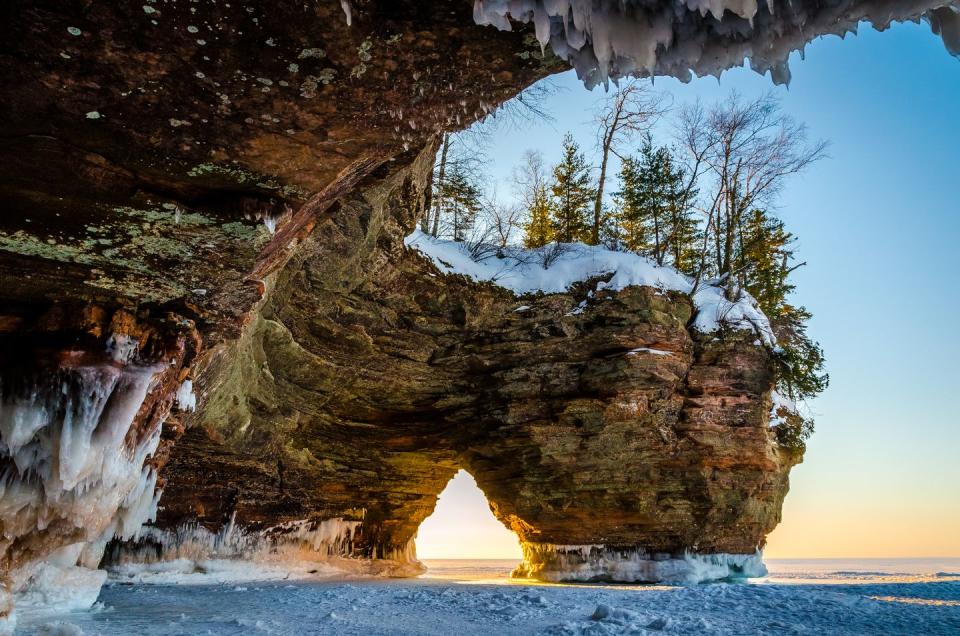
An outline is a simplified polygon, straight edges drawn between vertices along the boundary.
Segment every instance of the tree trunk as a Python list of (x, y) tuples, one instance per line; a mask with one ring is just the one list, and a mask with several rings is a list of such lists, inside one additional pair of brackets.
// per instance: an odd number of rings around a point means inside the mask
[(442, 198), (441, 193), (444, 181), (446, 164), (449, 146), (449, 133), (445, 133), (443, 138), (443, 142), (436, 190), (437, 190), (434, 202), (435, 206), (435, 210), (433, 218), (433, 226), (431, 234), (435, 237), (439, 235), (440, 214), (442, 206)]
[(597, 191), (594, 208), (594, 220), (591, 238), (592, 244), (597, 245), (600, 243), (600, 230), (602, 211), (603, 198), (608, 159), (613, 137), (612, 133), (605, 135), (602, 150), (602, 159)]
[(654, 258), (658, 265), (662, 265), (663, 261), (661, 249), (660, 231), (659, 212), (658, 213), (659, 206), (654, 205), (653, 209), (654, 227)]

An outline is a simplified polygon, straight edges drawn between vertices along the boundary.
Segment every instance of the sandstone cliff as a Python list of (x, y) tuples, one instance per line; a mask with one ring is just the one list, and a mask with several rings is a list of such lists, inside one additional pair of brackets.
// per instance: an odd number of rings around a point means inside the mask
[[(684, 579), (691, 572), (624, 571), (622, 560), (682, 559), (686, 553), (754, 555), (777, 522), (794, 454), (779, 447), (769, 422), (774, 375), (771, 356), (752, 330), (702, 334), (690, 328), (695, 310), (687, 296), (647, 287), (597, 292), (599, 279), (587, 280), (562, 293), (517, 296), (503, 288), (441, 273), (418, 251), (404, 247), (402, 238), (412, 230), (432, 156), (429, 150), (409, 167), (398, 167), (374, 188), (344, 197), (338, 211), (306, 241), (269, 292), (257, 318), (236, 343), (197, 374), (204, 406), (163, 472), (167, 482), (157, 527), (171, 529), (197, 521), (214, 534), (230, 522), (254, 532), (301, 520), (341, 519), (360, 523), (338, 554), (398, 561), (386, 568), (408, 566), (417, 525), (431, 513), (438, 494), (459, 467), (469, 470), (488, 497), (496, 516), (525, 542), (525, 573), (546, 578)], [(588, 574), (577, 572), (556, 555), (555, 546), (597, 546)], [(115, 562), (129, 559), (129, 551), (117, 549)]]

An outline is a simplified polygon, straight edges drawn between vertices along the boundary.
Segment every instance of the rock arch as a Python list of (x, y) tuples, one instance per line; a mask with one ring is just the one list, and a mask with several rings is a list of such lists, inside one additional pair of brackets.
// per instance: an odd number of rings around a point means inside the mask
[[(233, 346), (197, 374), (205, 405), (164, 470), (166, 484), (157, 525), (162, 529), (197, 522), (214, 532), (230, 521), (257, 532), (302, 519), (341, 519), (360, 523), (343, 556), (399, 560), (396, 572), (409, 572), (410, 541), (454, 472), (461, 467), (473, 474), (499, 519), (525, 544), (525, 572), (543, 578), (661, 578), (675, 575), (652, 566), (624, 575), (621, 560), (683, 559), (686, 553), (753, 555), (778, 520), (789, 468), (798, 459), (778, 446), (767, 424), (773, 375), (771, 358), (748, 334), (707, 342), (687, 328), (693, 311), (688, 299), (641, 286), (602, 294), (584, 313), (571, 314), (593, 288), (587, 283), (565, 293), (517, 298), (504, 289), (439, 274), (429, 261), (401, 244), (417, 217), (399, 194), (422, 182), (430, 161), (429, 151), (385, 180), (396, 185), (347, 197), (329, 223), (315, 232), (277, 281), (258, 317)], [(579, 568), (553, 546), (566, 546), (591, 566)], [(652, 345), (670, 355), (626, 355)]]

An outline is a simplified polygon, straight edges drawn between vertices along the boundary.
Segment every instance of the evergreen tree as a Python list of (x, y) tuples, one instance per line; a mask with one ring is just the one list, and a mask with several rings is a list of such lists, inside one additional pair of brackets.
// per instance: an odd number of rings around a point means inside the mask
[(459, 242), (465, 241), (472, 229), (481, 206), (481, 190), (469, 177), (465, 171), (461, 170), (456, 166), (449, 166), (445, 179), (438, 189), (439, 199), (439, 213), (443, 219), (443, 234)]
[(637, 195), (642, 217), (647, 225), (650, 243), (648, 255), (659, 264), (663, 264), (663, 257), (665, 252), (667, 229), (666, 225), (668, 202), (670, 194), (670, 186), (665, 168), (666, 158), (670, 156), (666, 148), (655, 148), (648, 134), (642, 148), (639, 163), (639, 187)]
[[(739, 232), (740, 246), (736, 254), (737, 276), (741, 284), (756, 300), (770, 320), (779, 344), (776, 354), (779, 370), (779, 386), (790, 398), (797, 400), (813, 397), (827, 388), (830, 377), (823, 372), (824, 360), (822, 348), (807, 335), (807, 323), (813, 315), (803, 307), (797, 307), (788, 302), (788, 297), (795, 287), (789, 280), (790, 274), (803, 264), (791, 266), (793, 235), (785, 230), (783, 222), (761, 210), (752, 210)], [(808, 423), (807, 436), (812, 430), (812, 425)]]
[(528, 248), (541, 248), (554, 240), (554, 230), (551, 217), (552, 212), (550, 199), (546, 187), (539, 184), (532, 192), (527, 212), (529, 221), (524, 227), (524, 246)]
[(590, 174), (590, 169), (572, 136), (568, 132), (563, 141), (563, 159), (554, 169), (554, 183), (552, 187), (553, 201), (553, 225), (556, 241), (561, 242), (573, 242), (577, 241), (590, 242), (591, 238), (592, 222), (591, 206), (596, 195)]
[(649, 134), (642, 149), (640, 173), (641, 177), (639, 197), (652, 240), (650, 256), (661, 266), (668, 261), (681, 271), (688, 271), (692, 269), (696, 260), (697, 223), (688, 204), (691, 197), (685, 188), (683, 170), (677, 167), (670, 149), (666, 147), (655, 147)]
[(692, 198), (684, 186), (684, 172), (677, 167), (669, 149), (665, 147), (655, 147), (649, 135), (638, 158), (626, 158), (622, 161), (620, 174), (621, 190), (615, 195), (617, 224), (621, 229), (625, 248), (652, 258), (660, 264), (671, 263), (680, 271), (691, 272), (698, 262), (698, 247), (699, 227), (687, 201)]
[(794, 241), (794, 236), (785, 230), (783, 222), (761, 210), (752, 210), (740, 232), (740, 247), (736, 257), (737, 272), (741, 285), (751, 293), (768, 316), (778, 316), (786, 302), (786, 297), (795, 287), (788, 282), (789, 275), (794, 268), (790, 268), (789, 262), (793, 255), (791, 245)]
[(701, 237), (700, 225), (691, 206), (691, 202), (698, 192), (688, 188), (685, 182), (686, 177), (683, 169), (678, 166), (671, 153), (667, 149), (662, 149), (661, 179), (665, 186), (666, 200), (665, 213), (667, 226), (661, 261), (668, 256), (673, 267), (682, 272), (692, 275), (699, 262), (699, 249)]
[(645, 205), (642, 163), (635, 158), (627, 157), (622, 160), (620, 172), (620, 191), (614, 194), (615, 210), (615, 224), (618, 228), (622, 246), (626, 250), (645, 255), (650, 254), (652, 247), (647, 209)]

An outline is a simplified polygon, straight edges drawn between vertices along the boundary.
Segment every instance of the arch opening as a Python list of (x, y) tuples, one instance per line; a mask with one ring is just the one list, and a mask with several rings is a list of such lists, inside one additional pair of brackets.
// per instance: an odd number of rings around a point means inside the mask
[(523, 558), (518, 537), (501, 523), (494, 515), (486, 497), (471, 474), (461, 468), (451, 479), (439, 496), (434, 511), (418, 528), (416, 540), (418, 558), (426, 562), (448, 560), (512, 560), (518, 562)]

